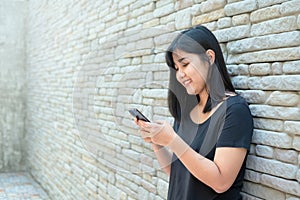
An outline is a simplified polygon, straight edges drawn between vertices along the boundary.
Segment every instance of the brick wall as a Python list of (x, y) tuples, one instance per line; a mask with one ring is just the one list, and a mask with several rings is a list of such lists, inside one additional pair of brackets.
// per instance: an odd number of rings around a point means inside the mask
[(25, 100), (24, 96), (25, 88), (25, 47), (24, 42), (26, 7), (25, 1), (7, 0), (2, 0), (0, 3), (0, 172), (7, 171), (15, 171), (24, 170), (23, 153), (24, 126), (25, 110)]
[(28, 79), (26, 133), (26, 158), (28, 169), (47, 191), (53, 199), (165, 199), (167, 194), (168, 179), (159, 168), (149, 145), (144, 143), (138, 134), (127, 109), (136, 106), (143, 110), (151, 119), (171, 119), (166, 106), (166, 89), (168, 85), (168, 69), (164, 61), (164, 51), (174, 37), (176, 32), (197, 24), (204, 24), (215, 33), (221, 44), (233, 82), (239, 93), (248, 100), (255, 122), (255, 129), (244, 189), (244, 199), (265, 199), (292, 200), (300, 198), (300, 121), (299, 97), (300, 83), (300, 31), (300, 0), (247, 0), (243, 1), (231, 0), (187, 0), (175, 1), (171, 0), (115, 1), (63, 1), (29, 0), (29, 8), (27, 34), (27, 75)]

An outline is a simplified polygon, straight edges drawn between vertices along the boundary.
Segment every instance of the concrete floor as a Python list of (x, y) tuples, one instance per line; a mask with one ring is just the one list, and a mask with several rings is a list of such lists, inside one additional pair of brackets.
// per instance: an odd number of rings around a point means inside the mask
[(49, 198), (45, 192), (31, 177), (28, 173), (22, 172), (18, 172), (16, 173), (0, 173), (0, 200), (49, 200)]

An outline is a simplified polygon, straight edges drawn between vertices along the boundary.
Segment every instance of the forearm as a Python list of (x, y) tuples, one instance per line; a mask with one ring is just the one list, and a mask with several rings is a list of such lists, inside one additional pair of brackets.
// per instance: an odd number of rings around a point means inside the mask
[(152, 144), (152, 147), (159, 163), (161, 167), (165, 172), (168, 175), (170, 175), (171, 164), (172, 160), (172, 153), (166, 148), (162, 146), (156, 144)]
[(218, 192), (221, 191), (220, 187), (224, 187), (228, 181), (223, 177), (221, 172), (219, 168), (216, 163), (202, 156), (198, 153), (193, 150), (189, 145), (182, 140), (179, 136), (175, 136), (174, 140), (168, 146), (172, 152), (174, 152), (176, 155), (189, 171), (192, 174), (198, 179), (202, 182), (209, 186), (213, 189)]

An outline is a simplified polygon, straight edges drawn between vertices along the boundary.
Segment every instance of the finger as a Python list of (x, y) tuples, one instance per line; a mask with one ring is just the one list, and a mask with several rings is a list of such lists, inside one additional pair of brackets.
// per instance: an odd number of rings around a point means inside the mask
[(143, 139), (149, 137), (147, 138), (151, 137), (151, 133), (147, 131), (141, 129), (140, 132), (141, 136)]
[(158, 120), (156, 121), (154, 122), (161, 125), (165, 123), (165, 121), (163, 120)]
[(142, 120), (139, 120), (139, 123), (142, 127), (147, 128), (151, 127), (151, 123), (150, 122), (146, 122)]
[(144, 141), (149, 143), (153, 142), (152, 141), (150, 137), (146, 137), (145, 139), (144, 137)]

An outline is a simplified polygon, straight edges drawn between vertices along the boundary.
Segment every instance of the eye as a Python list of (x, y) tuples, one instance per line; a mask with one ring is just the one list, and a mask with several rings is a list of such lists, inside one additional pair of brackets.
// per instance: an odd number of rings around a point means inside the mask
[(182, 66), (185, 67), (189, 65), (189, 63), (182, 63)]

